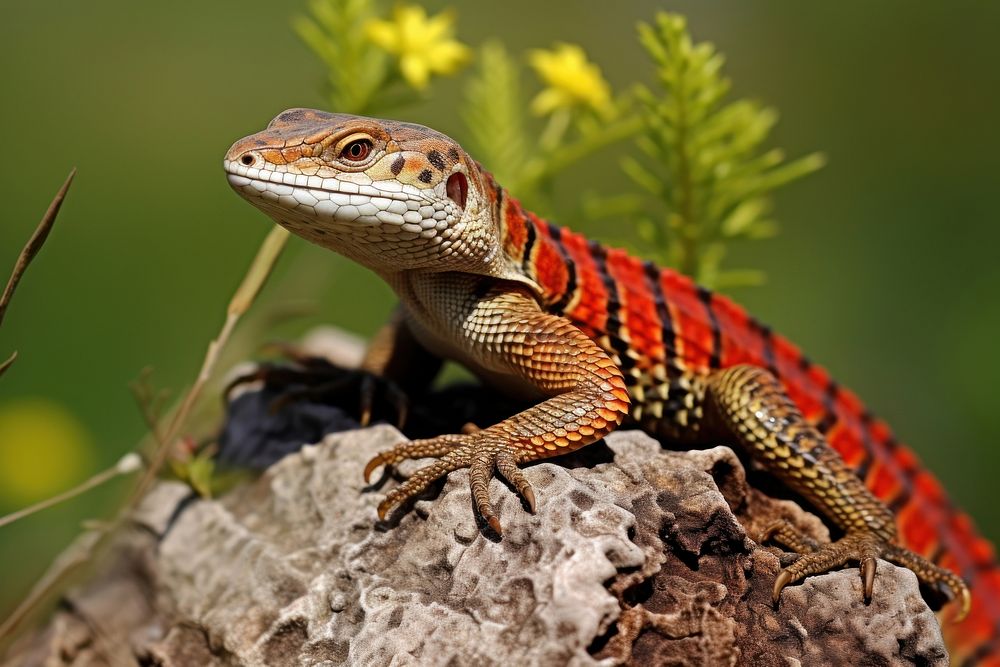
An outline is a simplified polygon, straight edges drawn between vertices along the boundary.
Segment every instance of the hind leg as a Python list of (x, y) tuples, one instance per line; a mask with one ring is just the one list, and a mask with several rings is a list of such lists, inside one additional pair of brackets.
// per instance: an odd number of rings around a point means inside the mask
[(845, 534), (833, 543), (818, 545), (797, 534), (791, 526), (777, 525), (767, 532), (786, 545), (803, 552), (797, 561), (780, 573), (775, 581), (773, 596), (776, 603), (784, 586), (810, 575), (822, 573), (851, 562), (859, 563), (866, 600), (872, 596), (878, 557), (911, 569), (923, 583), (932, 585), (945, 584), (961, 605), (959, 618), (968, 612), (970, 601), (969, 590), (959, 577), (895, 543), (897, 535), (895, 519), (890, 509), (870, 492), (816, 428), (807, 422), (774, 376), (765, 369), (751, 366), (737, 366), (713, 372), (704, 378), (704, 429), (733, 437), (749, 455), (789, 487), (807, 500)]
[(356, 417), (361, 426), (367, 426), (374, 416), (395, 423), (399, 429), (404, 426), (409, 408), (408, 396), (428, 388), (441, 366), (441, 360), (422, 347), (413, 336), (406, 322), (400, 307), (377, 333), (369, 345), (359, 368), (347, 368), (336, 365), (325, 358), (310, 355), (293, 346), (279, 346), (279, 350), (292, 364), (263, 363), (253, 372), (235, 379), (226, 390), (226, 396), (235, 388), (252, 382), (263, 382), (265, 386), (281, 393), (271, 406), (271, 411), (278, 411), (291, 403), (307, 401), (344, 406), (356, 406)]

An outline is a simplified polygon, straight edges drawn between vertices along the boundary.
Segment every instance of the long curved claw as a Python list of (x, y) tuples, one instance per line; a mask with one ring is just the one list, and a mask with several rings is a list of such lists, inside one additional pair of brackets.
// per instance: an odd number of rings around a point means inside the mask
[(383, 393), (382, 399), (395, 413), (395, 420), (394, 425), (401, 430), (404, 426), (408, 415), (409, 403), (408, 396), (392, 382), (363, 371), (357, 371), (362, 374), (359, 389), (359, 424), (363, 427), (368, 426), (371, 422), (376, 397), (379, 392), (379, 383), (383, 385), (382, 389)]
[(470, 486), (474, 502), (480, 515), (498, 535), (502, 533), (501, 526), (490, 502), (488, 490), (489, 482), (493, 475), (495, 464), (495, 458), (488, 450), (481, 453), (477, 452), (473, 457), (470, 467)]
[(395, 427), (399, 430), (404, 429), (409, 413), (409, 399), (406, 393), (397, 387), (395, 383), (389, 382), (386, 387), (386, 401), (394, 408), (396, 415)]
[(385, 465), (385, 453), (380, 453), (368, 461), (363, 472), (363, 477), (366, 484), (370, 483), (371, 479), (371, 473), (379, 467)]
[(375, 390), (375, 383), (372, 375), (366, 375), (362, 377), (359, 390), (360, 412), (359, 423), (361, 427), (366, 427), (370, 424)]
[(803, 554), (792, 564), (780, 572), (776, 580), (772, 595), (773, 602), (777, 604), (782, 589), (789, 584), (797, 582), (810, 575), (824, 573), (852, 561), (861, 561), (873, 552), (869, 543), (882, 539), (872, 533), (850, 533), (838, 541), (820, 546), (816, 551)]
[(864, 599), (866, 603), (870, 603), (873, 593), (873, 589), (877, 565), (877, 560), (873, 557), (866, 557), (860, 561), (860, 569), (863, 582)]
[(782, 570), (778, 575), (775, 580), (772, 592), (772, 601), (775, 606), (777, 606), (779, 602), (781, 592), (792, 580), (792, 574), (787, 570)]

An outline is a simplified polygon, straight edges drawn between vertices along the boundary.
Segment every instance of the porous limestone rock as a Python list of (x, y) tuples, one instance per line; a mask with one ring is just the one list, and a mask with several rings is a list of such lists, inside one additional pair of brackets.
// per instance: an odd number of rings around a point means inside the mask
[(382, 426), (330, 436), (281, 460), (257, 479), (214, 501), (196, 499), (180, 483), (162, 482), (145, 501), (96, 578), (71, 594), (46, 628), (14, 645), (6, 664), (86, 665), (135, 661), (155, 665), (608, 665), (626, 663), (646, 665), (947, 665), (937, 619), (922, 600), (913, 574), (880, 560), (874, 600), (863, 603), (858, 569), (844, 569), (786, 589), (776, 610), (769, 599), (781, 552), (750, 539), (779, 516), (819, 538), (827, 538), (823, 524), (791, 502), (773, 499), (746, 485), (742, 464), (728, 447), (672, 453), (641, 432), (618, 432), (572, 456), (526, 469), (538, 497), (537, 513), (531, 516), (509, 487), (494, 479), (490, 491), (505, 531), (501, 538), (476, 522), (465, 470), (451, 475), (439, 494), (394, 513), (387, 525), (376, 523), (375, 507), (393, 478), (365, 487), (361, 473), (368, 458), (402, 438), (393, 428)]

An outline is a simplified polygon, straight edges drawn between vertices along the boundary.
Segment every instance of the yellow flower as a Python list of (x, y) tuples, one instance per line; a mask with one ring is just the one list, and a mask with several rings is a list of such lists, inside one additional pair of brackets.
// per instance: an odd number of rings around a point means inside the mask
[(529, 62), (547, 87), (536, 96), (532, 102), (532, 111), (539, 115), (549, 114), (558, 109), (579, 106), (588, 106), (601, 113), (609, 112), (611, 104), (611, 95), (609, 85), (604, 79), (598, 66), (588, 61), (586, 54), (580, 46), (564, 43), (557, 43), (553, 50), (533, 50), (529, 55)]
[(0, 505), (10, 504), (19, 505), (36, 501), (67, 488), (83, 476), (90, 466), (93, 447), (88, 432), (75, 416), (60, 404), (44, 399), (25, 398), (3, 403), (0, 407)]
[(424, 8), (417, 5), (399, 5), (394, 8), (391, 20), (372, 20), (365, 26), (368, 39), (386, 51), (397, 56), (402, 75), (413, 88), (422, 89), (427, 85), (431, 74), (453, 74), (471, 57), (469, 48), (453, 38), (455, 16), (452, 11), (445, 11), (429, 18)]

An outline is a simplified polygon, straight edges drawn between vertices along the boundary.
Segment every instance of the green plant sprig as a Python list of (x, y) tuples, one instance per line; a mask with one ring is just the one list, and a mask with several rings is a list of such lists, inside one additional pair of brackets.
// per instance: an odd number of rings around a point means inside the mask
[[(682, 16), (660, 12), (651, 24), (639, 24), (639, 40), (655, 65), (655, 86), (636, 85), (626, 93), (613, 94), (600, 72), (578, 45), (556, 44), (549, 50), (531, 50), (526, 57), (542, 82), (541, 90), (528, 104), (522, 80), (523, 65), (497, 40), (479, 47), (476, 67), (467, 75), (461, 112), (466, 147), (532, 210), (561, 219), (572, 218), (553, 197), (554, 182), (571, 166), (610, 146), (633, 138), (637, 155), (622, 159), (622, 170), (635, 185), (634, 190), (607, 196), (589, 192), (579, 198), (586, 219), (616, 218), (633, 221), (640, 252), (716, 288), (758, 284), (764, 280), (762, 271), (722, 268), (727, 252), (734, 242), (767, 238), (777, 233), (772, 196), (775, 190), (820, 168), (825, 160), (818, 152), (788, 161), (782, 151), (764, 146), (778, 119), (777, 111), (750, 99), (726, 100), (731, 83), (723, 74), (724, 57), (708, 42), (694, 43)], [(420, 5), (399, 4), (388, 19), (380, 0), (311, 0), (311, 17), (300, 17), (294, 24), (299, 35), (327, 66), (332, 109), (370, 115), (427, 97), (427, 68), (419, 81), (403, 65), (407, 57), (442, 75), (455, 74), (468, 54), (468, 48), (451, 38), (454, 16), (447, 11), (430, 18)], [(451, 49), (451, 57), (416, 46), (436, 35), (433, 47)], [(372, 23), (388, 33), (377, 46), (372, 40)]]
[(392, 76), (394, 71), (390, 66), (388, 54), (374, 46), (365, 36), (365, 26), (376, 16), (377, 8), (373, 0), (312, 0), (309, 4), (310, 16), (296, 16), (292, 25), (301, 39), (326, 66), (328, 81), (328, 97), (331, 110), (370, 116), (405, 100), (397, 100), (387, 104), (384, 100), (390, 94), (399, 95), (398, 76)]
[(682, 16), (660, 12), (652, 25), (640, 24), (638, 37), (656, 66), (657, 91), (641, 85), (636, 92), (644, 130), (635, 139), (642, 158), (625, 158), (622, 169), (646, 195), (632, 201), (639, 237), (660, 255), (659, 259), (711, 287), (726, 287), (760, 283), (764, 274), (748, 270), (723, 270), (721, 266), (729, 244), (735, 240), (768, 238), (776, 233), (777, 225), (771, 216), (773, 191), (822, 167), (826, 159), (817, 152), (788, 162), (779, 149), (761, 149), (778, 119), (777, 112), (749, 99), (724, 103), (731, 82), (721, 74), (725, 58), (708, 42), (694, 44)]

